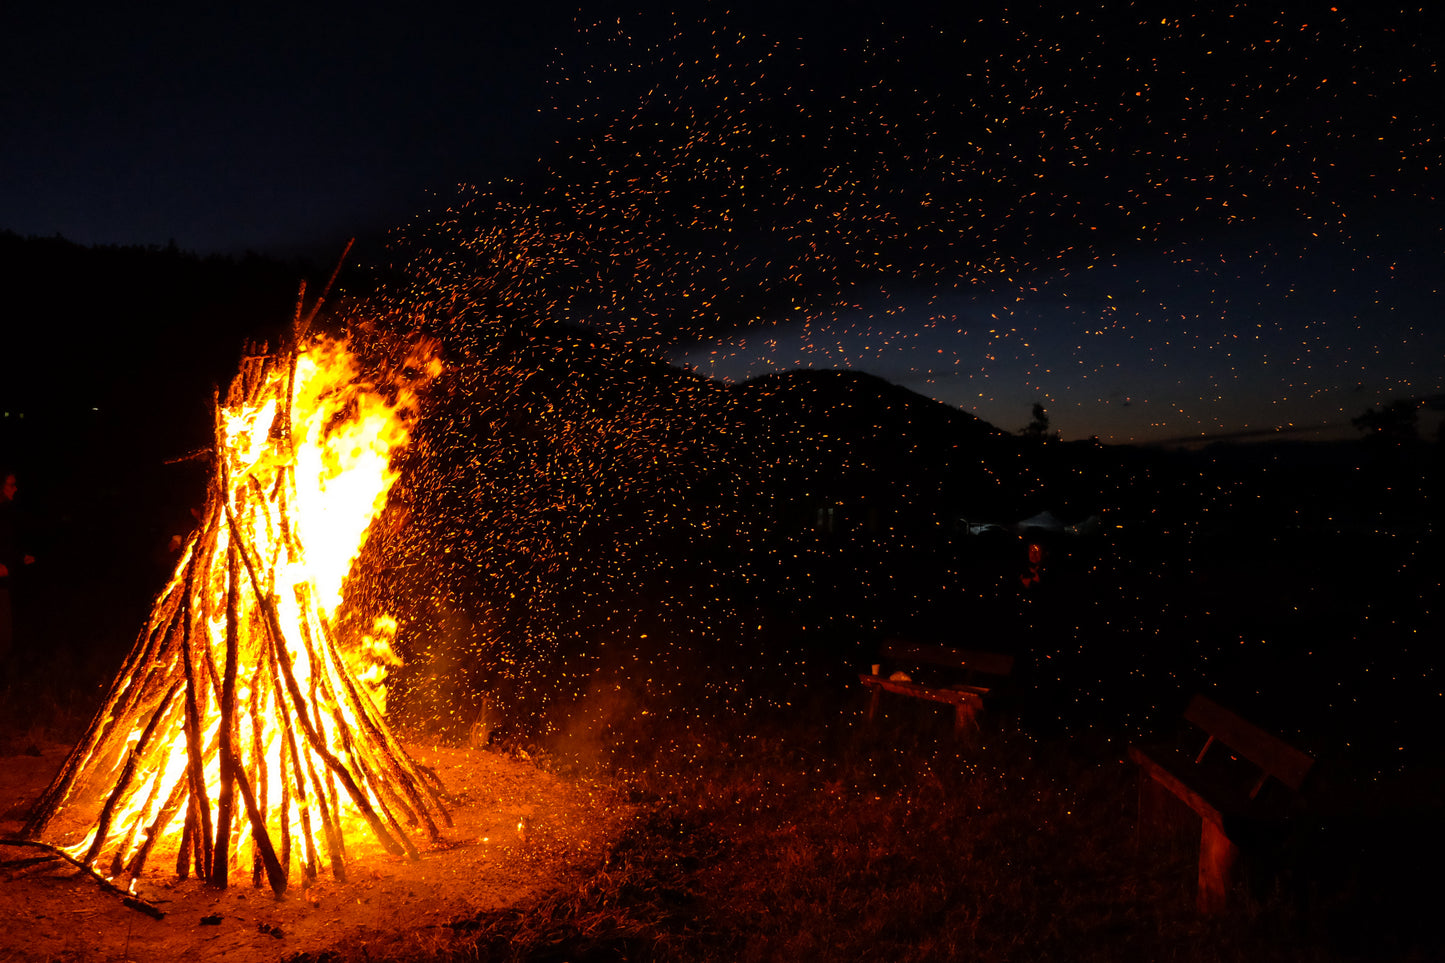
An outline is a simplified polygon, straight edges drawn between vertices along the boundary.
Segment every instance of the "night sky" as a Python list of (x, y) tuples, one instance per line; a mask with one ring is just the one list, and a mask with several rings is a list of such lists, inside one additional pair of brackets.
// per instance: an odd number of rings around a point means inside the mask
[(1222, 436), (1350, 437), (1350, 419), (1372, 405), (1445, 393), (1445, 327), (1440, 317), (1445, 240), (1439, 169), (1440, 16), (1412, 8), (1195, 4), (1182, 20), (1151, 4), (962, 4), (946, 16), (919, 4), (702, 4), (694, 11), (539, 2), (510, 6), (247, 5), (243, 13), (159, 5), (136, 11), (34, 5), (6, 10), (0, 42), (0, 229), (96, 244), (176, 245), (191, 251), (332, 257), (354, 235), (361, 262), (386, 263), (391, 227), (436, 256), (422, 272), (438, 285), (465, 288), (443, 247), (507, 246), (524, 232), (550, 287), (541, 302), (565, 319), (634, 339), (702, 372), (729, 379), (798, 366), (867, 370), (1016, 430), (1039, 401), (1066, 438), (1145, 441)]

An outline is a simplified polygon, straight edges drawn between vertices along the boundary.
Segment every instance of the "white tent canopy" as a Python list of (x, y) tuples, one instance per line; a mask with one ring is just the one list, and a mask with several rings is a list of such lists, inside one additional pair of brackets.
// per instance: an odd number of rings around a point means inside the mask
[(1021, 533), (1028, 530), (1040, 530), (1055, 533), (1061, 533), (1065, 530), (1063, 523), (1050, 512), (1044, 511), (1032, 517), (1019, 522), (1016, 527)]

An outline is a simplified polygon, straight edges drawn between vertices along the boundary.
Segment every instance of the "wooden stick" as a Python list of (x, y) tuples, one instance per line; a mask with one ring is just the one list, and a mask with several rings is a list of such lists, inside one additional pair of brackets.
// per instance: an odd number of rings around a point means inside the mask
[[(300, 298), (304, 298), (305, 284), (303, 279), (297, 306), (296, 316), (293, 322), (292, 338), (293, 342), (292, 350), (287, 354), (287, 372), (284, 397), (281, 410), (284, 416), (282, 428), (283, 435), (282, 439), (288, 455), (294, 451), (292, 435), (294, 412), (294, 400), (295, 378), (298, 358), (301, 347), (300, 343), (305, 334), (301, 326), (300, 310), (302, 306)], [(278, 484), (285, 474), (284, 467), (278, 473)], [(282, 519), (284, 525), (285, 517), (283, 512)]]
[[(313, 751), (326, 763), (327, 767), (344, 785), (353, 802), (362, 813), (373, 833), (388, 851), (394, 855), (404, 855), (406, 849), (391, 836), (345, 766), (328, 748), (322, 735), (312, 724), (294, 674), (274, 603), (262, 593), (257, 575), (248, 551), (242, 551), (241, 556), (249, 573), (254, 594), (264, 613), (271, 631), (283, 676), (291, 693), (298, 719)], [(227, 518), (234, 534), (237, 525), (227, 506)], [(314, 686), (320, 673), (313, 672), (311, 678)]]
[[(205, 693), (196, 678), (191, 640), (190, 595), (185, 598), (185, 618), (183, 632), (183, 658), (186, 676), (186, 709), (185, 734), (188, 756), (187, 777), (196, 818), (194, 827), (188, 821), (187, 830), (193, 832), (198, 864), (198, 874), (209, 879), (212, 857), (212, 830), (208, 795), (205, 782), (200, 710)], [(202, 632), (206, 632), (204, 614), (200, 623)]]
[[(188, 780), (184, 772), (176, 781), (168, 798), (147, 830), (146, 838), (125, 868), (125, 872), (133, 879), (138, 878), (146, 860), (155, 842), (165, 830), (170, 821), (188, 796)], [(183, 829), (183, 850), (185, 834)]]
[[(264, 831), (268, 785), (268, 773), (262, 736), (262, 724), (259, 705), (262, 697), (262, 677), (264, 670), (263, 660), (258, 660), (255, 671), (252, 675), (250, 687), (249, 714), (252, 733), (252, 761), (255, 768), (258, 798), (257, 804), (261, 817), (262, 826)], [(253, 886), (259, 887), (261, 882), (262, 862), (253, 848)]]
[(306, 758), (308, 771), (318, 802), (318, 812), (321, 818), (334, 878), (339, 882), (345, 883), (346, 879), (344, 851), (338, 827), (334, 819), (332, 808), (325, 784), (319, 778), (309, 751)]
[(125, 890), (112, 884), (92, 868), (51, 844), (36, 840), (0, 838), (0, 845), (37, 848), (69, 863), (87, 874), (106, 892), (119, 896), (124, 904), (158, 920), (164, 918), (165, 913), (153, 904), (141, 898), (133, 896)]
[[(319, 657), (310, 626), (310, 619), (313, 615), (321, 622), (320, 614), (311, 603), (306, 584), (296, 586), (297, 599), (303, 615), (300, 625), (301, 635), (313, 668), (312, 680), (320, 679), (325, 688), (326, 701), (330, 703), (333, 725), (341, 737), (343, 747), (363, 782), (374, 786), (377, 782), (365, 754), (359, 751), (350, 725), (342, 713), (340, 695), (333, 686), (328, 664)], [(415, 859), (420, 856), (410, 839), (400, 828), (384, 799), (378, 794), (378, 809), (385, 820), (390, 823), (396, 838), (408, 858)], [(352, 790), (353, 798), (368, 798), (364, 792)], [(349, 685), (349, 676), (342, 667), (338, 673)], [(331, 654), (331, 661), (339, 659), (333, 647)]]
[[(341, 677), (353, 704), (368, 733), (391, 767), (396, 778), (409, 797), (424, 821), (430, 837), (434, 840), (440, 839), (440, 833), (417, 789), (418, 784), (428, 793), (447, 826), (452, 826), (452, 819), (439, 794), (416, 773), (409, 755), (393, 738), (389, 729), (375, 718), (379, 713), (368, 695), (356, 684), (340, 661), (339, 649), (329, 622), (323, 618), (318, 618), (336, 674)], [(300, 592), (306, 586), (298, 586), (298, 601)]]
[(274, 893), (278, 897), (283, 895), (287, 886), (287, 879), (279, 864), (260, 810), (243, 766), (236, 765), (233, 759), (232, 767), (251, 823), (252, 837), (260, 851), (267, 875)]
[[(266, 624), (281, 673), (311, 750), (323, 759), (332, 771), (339, 769), (344, 780), (351, 780), (340, 762), (328, 750), (320, 733), (313, 727), (291, 665), (289, 654), (274, 605), (263, 593), (249, 553), (243, 550), (241, 555), (249, 574), (254, 595), (267, 619)], [(307, 754), (307, 760), (312, 782), (319, 791), (324, 830), (332, 859), (333, 873), (340, 882), (345, 879), (343, 838), (332, 815), (330, 801)], [(385, 845), (390, 838), (368, 807), (362, 811), (369, 816), (369, 824)], [(228, 503), (226, 509), (227, 520), (234, 538), (238, 527)], [(313, 697), (317, 673), (312, 673)], [(390, 840), (389, 851), (395, 851), (396, 843)], [(334, 786), (330, 796), (335, 797)]]
[(178, 692), (183, 680), (177, 680), (168, 689), (162, 699), (162, 707), (153, 713), (135, 746), (131, 749), (124, 768), (102, 808), (92, 844), (81, 861), (88, 866), (97, 858), (105, 841), (116, 805), (127, 790), (140, 760), (163, 717), (168, 714), (164, 709)]
[(336, 785), (333, 771), (328, 768), (322, 773), (326, 781), (326, 792), (324, 798), (325, 804), (329, 806), (333, 823), (337, 828), (337, 847), (344, 860), (346, 856), (346, 840), (345, 835), (341, 830), (341, 798)]
[[(224, 517), (221, 508), (226, 495), (222, 486), (225, 474), (223, 454), (218, 454), (217, 465), (208, 496), (205, 516), (209, 535), (203, 561), (199, 571), (203, 573), (205, 581), (200, 586), (197, 594), (200, 606), (193, 605), (193, 622), (201, 628), (206, 642), (199, 653), (203, 665), (217, 693), (221, 690), (220, 671), (215, 664), (208, 627), (211, 622), (212, 594), (210, 580), (214, 571)], [(222, 439), (218, 435), (217, 450), (221, 452)], [(203, 695), (205, 690), (201, 688), (199, 692)]]
[(256, 660), (256, 669), (251, 676), (251, 756), (256, 767), (256, 790), (259, 794), (263, 817), (266, 812), (266, 794), (270, 779), (269, 766), (266, 765), (266, 744), (262, 738), (262, 733), (266, 727), (262, 721), (262, 710), (259, 705), (264, 697), (263, 679), (262, 675), (266, 668), (264, 664), (264, 655), (267, 650), (262, 647), (262, 658)]
[(126, 855), (134, 843), (135, 837), (158, 799), (164, 773), (157, 767), (150, 780), (150, 787), (144, 803), (134, 815), (127, 831), (117, 846), (112, 859), (110, 877), (120, 876), (126, 864)]
[(297, 797), (297, 806), (301, 824), (305, 859), (304, 870), (308, 880), (315, 880), (319, 874), (320, 860), (317, 849), (314, 829), (311, 816), (312, 800), (320, 801), (315, 790), (308, 794), (306, 788), (306, 779), (293, 735), (288, 738), (287, 748), (291, 756), (295, 790)]
[(282, 782), (279, 825), (281, 837), (281, 845), (280, 862), (288, 881), (291, 864), (290, 802), (291, 792), (291, 785), (285, 762), (285, 748), (284, 743), (281, 748), (282, 760), (279, 769)]
[(313, 322), (331, 290), (343, 266), (346, 258), (356, 239), (350, 238), (347, 243), (337, 264), (321, 295), (315, 303), (298, 332), (298, 337), (303, 335)]
[(301, 327), (304, 302), (307, 283), (303, 277), (300, 282), (295, 310), (292, 323), (293, 335), (293, 343), (297, 343), (305, 333)]
[(420, 858), (420, 854), (408, 833), (400, 826), (393, 809), (400, 809), (407, 817), (410, 825), (417, 826), (418, 822), (415, 814), (404, 799), (392, 789), (389, 781), (380, 778), (373, 772), (367, 777), (370, 787), (377, 797), (380, 804), (378, 809), (387, 821), (397, 839), (404, 845), (408, 859), (416, 860)]
[(220, 784), (217, 811), (216, 840), (210, 880), (217, 888), (226, 888), (228, 881), (230, 836), (236, 768), (233, 750), (236, 676), (237, 670), (239, 621), (237, 593), (239, 589), (238, 530), (233, 523), (228, 551), (227, 570), (226, 655), (220, 711), (221, 715), (219, 732)]
[(318, 862), (310, 816), (310, 806), (306, 789), (306, 781), (301, 766), (294, 733), (286, 706), (274, 649), (274, 638), (267, 652), (267, 664), (272, 676), (274, 699), (283, 734), (283, 747), (282, 772), (288, 774), (285, 762), (288, 751), (291, 762), (291, 767), (286, 785), (294, 785), (298, 812), (301, 821), (306, 860), (304, 868), (308, 880), (314, 880), (317, 874)]
[(181, 840), (177, 855), (176, 866), (176, 875), (182, 880), (187, 879), (189, 875), (191, 849), (196, 832), (196, 825), (197, 821), (194, 817), (195, 804), (194, 797), (187, 794), (187, 815), (184, 822)]
[(392, 830), (394, 837), (403, 846), (406, 856), (411, 859), (419, 859), (419, 853), (409, 837), (400, 827), (391, 808), (391, 804), (400, 804), (414, 826), (417, 821), (415, 815), (394, 792), (385, 791), (385, 781), (378, 777), (377, 767), (368, 757), (361, 744), (356, 741), (340, 710), (340, 706), (333, 700), (332, 707), (333, 722), (341, 736), (343, 747), (355, 770), (355, 775), (363, 793), (374, 794), (377, 801), (376, 810)]
[(84, 762), (101, 747), (110, 743), (112, 735), (132, 720), (133, 710), (143, 691), (140, 669), (153, 654), (161, 625), (169, 632), (175, 611), (160, 613), (164, 618), (153, 617), (128, 656), (122, 671), (113, 684), (101, 711), (93, 718), (85, 735), (68, 756), (59, 774), (35, 805), (20, 834), (23, 838), (36, 839), (42, 834), (71, 790)]

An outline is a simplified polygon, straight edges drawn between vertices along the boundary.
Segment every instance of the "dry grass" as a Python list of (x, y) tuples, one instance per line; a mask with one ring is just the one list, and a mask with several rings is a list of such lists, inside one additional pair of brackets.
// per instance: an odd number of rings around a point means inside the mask
[(94, 701), (88, 694), (26, 678), (0, 683), (0, 731), (6, 734), (11, 745), (7, 747), (12, 753), (24, 751), (27, 747), (52, 743), (67, 744), (77, 742), (94, 710)]
[(1193, 852), (1177, 838), (1156, 840), (1142, 856), (1135, 848), (1135, 776), (1123, 759), (1124, 745), (1097, 739), (1037, 741), (1017, 732), (991, 731), (970, 747), (952, 741), (946, 726), (907, 706), (875, 731), (863, 730), (851, 714), (826, 724), (700, 729), (696, 723), (645, 759), (619, 761), (646, 804), (643, 815), (591, 872), (524, 907), (457, 922), (458, 941), (444, 951), (404, 957), (437, 960), (1138, 960), (1142, 961), (1327, 960), (1340, 958), (1327, 921), (1312, 917), (1278, 889), (1238, 893), (1238, 911), (1223, 919), (1203, 920), (1192, 909)]
[(0, 667), (0, 732), (8, 735), (11, 741), (25, 743), (14, 748), (20, 752), (26, 745), (47, 742), (64, 744), (77, 742), (90, 722), (114, 676), (126, 649), (123, 643), (108, 639), (110, 644), (96, 644), (78, 653), (73, 646), (47, 642), (36, 644), (32, 637), (21, 637), (21, 643), (32, 648), (18, 648)]

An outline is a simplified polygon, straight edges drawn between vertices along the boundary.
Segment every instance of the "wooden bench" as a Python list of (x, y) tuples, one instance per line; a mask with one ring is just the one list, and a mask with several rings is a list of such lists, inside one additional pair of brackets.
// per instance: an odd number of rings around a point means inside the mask
[[(1260, 835), (1259, 830), (1278, 823), (1297, 807), (1301, 787), (1315, 760), (1201, 695), (1193, 696), (1183, 716), (1208, 736), (1198, 753), (1129, 747), (1129, 757), (1140, 766), (1139, 831), (1142, 840), (1145, 814), (1155, 808), (1160, 788), (1167, 790), (1197, 813), (1201, 820), (1197, 905), (1202, 913), (1223, 911), (1240, 845)], [(1209, 754), (1216, 744), (1225, 746), (1228, 752)]]
[[(978, 728), (977, 718), (983, 707), (983, 701), (997, 681), (1011, 675), (1014, 659), (1012, 655), (956, 649), (951, 647), (890, 640), (881, 650), (879, 663), (873, 665), (871, 673), (859, 673), (859, 679), (870, 691), (866, 719), (871, 722), (876, 716), (881, 694), (885, 692), (952, 705), (955, 712), (954, 733), (959, 734)], [(902, 668), (912, 669), (912, 674), (894, 670)]]

